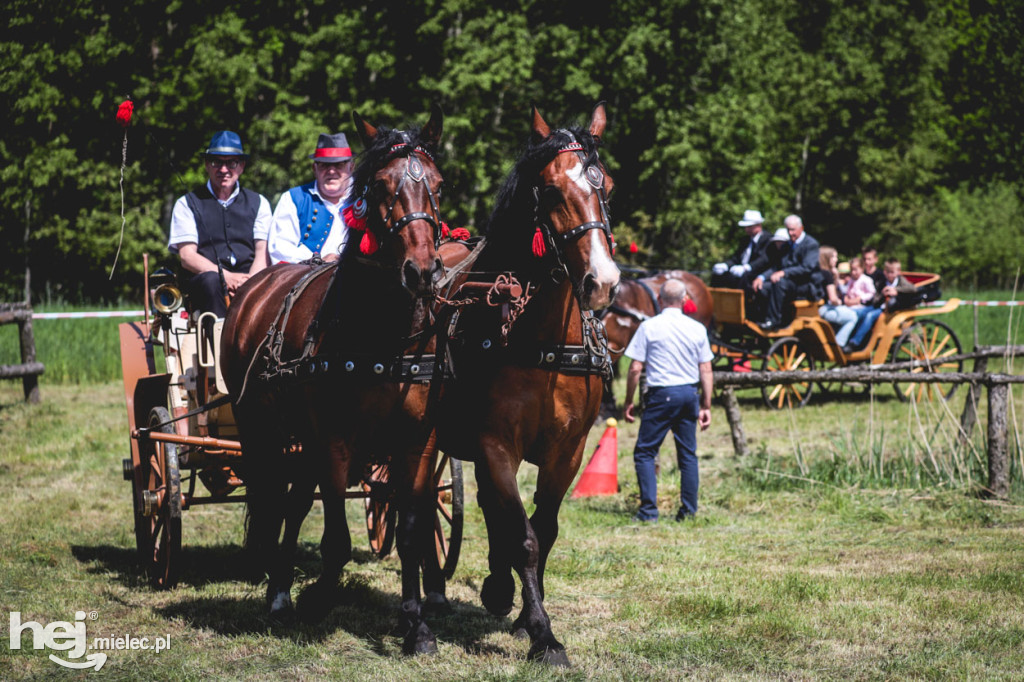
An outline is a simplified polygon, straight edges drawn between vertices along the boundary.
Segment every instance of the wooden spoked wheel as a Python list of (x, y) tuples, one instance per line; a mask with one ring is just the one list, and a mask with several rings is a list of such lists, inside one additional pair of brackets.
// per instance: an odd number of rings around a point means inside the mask
[(461, 546), (464, 516), (463, 478), (461, 461), (451, 458), (446, 454), (441, 454), (435, 470), (434, 483), (437, 494), (434, 521), (434, 540), (437, 564), (442, 571), (445, 579), (450, 579), (453, 575), (458, 562)]
[[(816, 368), (814, 359), (796, 337), (784, 337), (774, 341), (762, 362), (762, 371), (772, 372), (787, 371), (812, 371)], [(761, 388), (764, 404), (772, 409), (795, 408), (805, 405), (813, 392), (813, 384), (809, 382), (767, 385)]]
[[(917, 361), (923, 363), (922, 366), (909, 369), (911, 373), (929, 373), (962, 372), (963, 360), (946, 360), (951, 356), (956, 356), (962, 353), (960, 342), (953, 331), (948, 325), (933, 319), (923, 319), (914, 323), (902, 333), (893, 347), (890, 361), (894, 363)], [(897, 383), (893, 385), (897, 396), (902, 401), (912, 400), (918, 402), (939, 399), (948, 400), (957, 389), (958, 383)]]
[(389, 473), (387, 464), (378, 464), (372, 466), (368, 475), (361, 484), (366, 495), (364, 500), (367, 531), (371, 550), (378, 558), (384, 558), (390, 554), (394, 546), (395, 532), (395, 514), (391, 499), (389, 481)]
[[(139, 556), (153, 586), (158, 589), (169, 589), (177, 583), (182, 539), (182, 500), (177, 445), (140, 438), (140, 471), (133, 488), (134, 498), (136, 539)], [(164, 433), (174, 433), (173, 425), (167, 423), (171, 418), (167, 408), (154, 406), (149, 413), (148, 424), (150, 428), (165, 424), (159, 430)]]

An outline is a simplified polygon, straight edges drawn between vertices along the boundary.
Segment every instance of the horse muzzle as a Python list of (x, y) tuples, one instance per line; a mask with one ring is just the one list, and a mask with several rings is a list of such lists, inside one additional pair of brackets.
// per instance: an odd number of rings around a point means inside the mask
[(436, 258), (425, 268), (410, 259), (406, 260), (401, 269), (402, 284), (413, 297), (431, 297), (435, 295), (438, 283), (443, 277), (444, 269), (440, 258)]

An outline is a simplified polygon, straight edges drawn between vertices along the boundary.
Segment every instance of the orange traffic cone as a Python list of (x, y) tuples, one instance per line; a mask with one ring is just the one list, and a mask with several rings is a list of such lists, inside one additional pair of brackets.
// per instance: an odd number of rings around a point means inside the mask
[(606, 428), (590, 461), (585, 468), (571, 497), (575, 498), (598, 495), (609, 495), (616, 494), (619, 490), (617, 474), (618, 461), (617, 446), (617, 421), (613, 418), (609, 418), (606, 422)]

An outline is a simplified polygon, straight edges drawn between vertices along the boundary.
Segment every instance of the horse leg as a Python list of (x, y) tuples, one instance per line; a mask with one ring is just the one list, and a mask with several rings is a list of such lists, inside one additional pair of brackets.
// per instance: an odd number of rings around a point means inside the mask
[(346, 444), (335, 438), (327, 448), (328, 456), (318, 463), (317, 468), (319, 474), (316, 478), (320, 488), (324, 514), (324, 528), (320, 545), (322, 572), (317, 581), (303, 592), (299, 607), (304, 620), (313, 622), (323, 619), (333, 606), (342, 569), (352, 557), (352, 545), (347, 522), (345, 506), (350, 453)]
[[(518, 488), (515, 482), (515, 472), (506, 472), (500, 481), (495, 477), (485, 457), (479, 457), (475, 467), (475, 473), (478, 489), (477, 501), (483, 513), (487, 530), (489, 550), (488, 555), (489, 575), (485, 578), (481, 590), (481, 600), (487, 611), (496, 616), (505, 616), (512, 610), (515, 588), (515, 583), (511, 572), (512, 562), (510, 554), (511, 539), (510, 516), (516, 512), (503, 504), (503, 500), (518, 499)], [(512, 485), (509, 491), (508, 483), (510, 476)], [(523, 523), (527, 521), (523, 512)]]
[[(393, 482), (399, 494), (393, 498), (400, 501), (402, 489), (409, 492), (400, 505), (397, 518), (396, 539), (402, 570), (402, 600), (400, 608), (400, 628), (404, 632), (403, 653), (411, 654), (437, 653), (436, 638), (423, 619), (423, 608), (420, 598), (420, 562), (427, 557), (427, 549), (433, 538), (433, 526), (430, 522), (434, 506), (434, 494), (433, 477), (436, 448), (428, 444), (418, 457), (407, 458), (408, 468)], [(392, 472), (397, 473), (393, 466)]]
[(544, 599), (544, 574), (548, 557), (558, 535), (558, 514), (566, 493), (579, 467), (586, 444), (582, 439), (572, 460), (577, 466), (567, 466), (555, 456), (548, 461), (555, 466), (546, 466), (538, 472), (537, 489), (534, 496), (535, 510), (529, 521), (537, 537), (539, 548), (537, 575), (541, 599)]
[[(451, 608), (446, 596), (446, 583), (436, 548), (437, 534), (440, 530), (436, 524), (437, 506), (437, 480), (432, 473), (424, 494), (430, 502), (423, 505), (427, 515), (423, 520), (420, 532), (424, 534), (422, 551), (422, 561), (424, 601), (423, 607), (425, 615), (450, 613)], [(431, 452), (431, 461), (437, 462), (436, 434), (433, 432), (427, 446), (427, 452)], [(436, 472), (442, 468), (442, 464), (435, 464), (432, 471)], [(447, 458), (442, 462), (447, 465)]]
[(294, 567), (298, 538), (302, 524), (311, 509), (316, 485), (316, 480), (310, 466), (303, 466), (298, 473), (284, 499), (284, 533), (276, 554), (277, 558), (268, 583), (268, 597), (271, 615), (282, 617), (290, 615), (293, 610), (291, 591), (294, 580)]

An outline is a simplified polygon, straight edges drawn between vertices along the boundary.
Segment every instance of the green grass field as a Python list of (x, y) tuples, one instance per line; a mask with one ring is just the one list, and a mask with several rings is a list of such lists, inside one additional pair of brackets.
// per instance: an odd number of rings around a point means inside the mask
[[(348, 503), (356, 557), (344, 574), (338, 605), (319, 623), (278, 626), (265, 617), (262, 585), (247, 582), (241, 558), (242, 508), (233, 505), (185, 511), (182, 585), (170, 592), (151, 591), (135, 563), (129, 484), (121, 480), (120, 461), (127, 453), (124, 399), (118, 382), (58, 385), (43, 377), (41, 405), (25, 405), (17, 382), (0, 383), (0, 677), (6, 680), (100, 678), (122, 680), (395, 680), (938, 679), (1019, 679), (1024, 668), (1024, 491), (1021, 484), (1020, 409), (1011, 412), (1014, 482), (1010, 500), (986, 501), (975, 495), (984, 473), (984, 409), (973, 452), (959, 453), (949, 444), (949, 415), (959, 416), (963, 392), (946, 408), (899, 403), (887, 386), (868, 396), (813, 404), (798, 411), (769, 412), (753, 397), (740, 398), (753, 455), (744, 461), (735, 459), (723, 412), (716, 408), (711, 429), (700, 437), (702, 480), (700, 517), (694, 522), (638, 525), (629, 521), (638, 499), (630, 454), (637, 426), (619, 425), (619, 495), (565, 501), (560, 534), (548, 566), (546, 603), (556, 635), (566, 644), (574, 668), (554, 671), (524, 660), (528, 644), (507, 633), (512, 619), (489, 616), (480, 605), (479, 590), (486, 573), (486, 533), (475, 497), (471, 463), (467, 464), (466, 523), (460, 563), (448, 590), (454, 613), (432, 622), (441, 649), (435, 657), (405, 658), (396, 627), (400, 570), (396, 557), (375, 561), (368, 552), (359, 501)], [(20, 611), (23, 621), (71, 621), (78, 610), (97, 614), (87, 622), (88, 636), (170, 637), (169, 651), (112, 651), (100, 674), (66, 670), (47, 659), (47, 651), (8, 649), (8, 612)], [(303, 528), (295, 594), (316, 579), (322, 515), (318, 504)], [(678, 504), (678, 473), (668, 446), (663, 452), (658, 504), (669, 519)], [(523, 500), (532, 499), (535, 469), (527, 465), (519, 476)], [(589, 454), (605, 429), (599, 424), (590, 432)], [(1017, 386), (1013, 405), (1024, 404)]]

